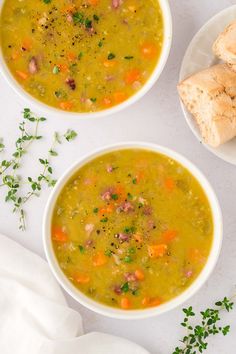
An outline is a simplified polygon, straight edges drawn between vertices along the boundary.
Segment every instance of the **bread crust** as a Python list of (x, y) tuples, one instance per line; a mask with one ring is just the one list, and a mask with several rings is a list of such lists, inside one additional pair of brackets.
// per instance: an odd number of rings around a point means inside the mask
[(181, 82), (178, 86), (178, 92), (184, 104), (191, 113), (199, 126), (204, 141), (211, 146), (216, 147), (222, 144), (236, 136), (236, 72), (231, 67), (226, 64), (218, 64), (193, 75)]
[(220, 59), (224, 61), (230, 65), (236, 65), (236, 21), (234, 21), (226, 27), (224, 31), (220, 34), (214, 43), (212, 49), (215, 55)]

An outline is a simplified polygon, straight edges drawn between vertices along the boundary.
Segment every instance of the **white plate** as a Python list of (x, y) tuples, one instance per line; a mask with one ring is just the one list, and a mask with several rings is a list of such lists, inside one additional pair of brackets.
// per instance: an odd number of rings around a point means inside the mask
[[(230, 22), (236, 20), (236, 4), (219, 13), (206, 23), (194, 37), (189, 46), (185, 54), (182, 64), (180, 74), (180, 81), (195, 73), (220, 62), (214, 55), (212, 51), (212, 45), (218, 36)], [(202, 142), (205, 147), (220, 158), (232, 164), (236, 165), (236, 138), (217, 148), (213, 148), (203, 142), (198, 128), (193, 117), (181, 102), (181, 105), (187, 122), (190, 128), (199, 141)]]

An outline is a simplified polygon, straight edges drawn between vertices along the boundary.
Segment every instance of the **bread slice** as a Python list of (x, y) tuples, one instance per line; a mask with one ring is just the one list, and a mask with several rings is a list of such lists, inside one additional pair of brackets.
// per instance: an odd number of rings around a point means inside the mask
[(220, 59), (224, 61), (230, 65), (236, 65), (236, 21), (234, 21), (234, 22), (228, 25), (225, 29), (218, 37), (214, 43), (212, 48), (215, 55)]
[(178, 86), (178, 91), (181, 98), (186, 107), (192, 114), (198, 124), (204, 141), (212, 147), (216, 147), (226, 142), (236, 136), (236, 72), (231, 69), (227, 64), (219, 64), (197, 73), (183, 81)]

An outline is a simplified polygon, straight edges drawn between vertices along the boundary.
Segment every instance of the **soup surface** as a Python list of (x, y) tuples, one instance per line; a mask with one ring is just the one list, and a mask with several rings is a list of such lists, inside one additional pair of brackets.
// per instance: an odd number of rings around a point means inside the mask
[(110, 306), (126, 309), (140, 309), (158, 305), (175, 297), (184, 291), (198, 276), (205, 264), (210, 251), (213, 237), (213, 223), (210, 205), (202, 188), (194, 177), (180, 164), (166, 156), (142, 149), (118, 150), (101, 156), (89, 162), (80, 169), (66, 185), (57, 200), (52, 221), (52, 240), (57, 259), (62, 270), (74, 285), (85, 294), (95, 300)]
[(39, 100), (51, 106), (70, 111), (83, 112), (102, 110), (118, 104), (126, 100), (142, 87), (152, 73), (160, 56), (163, 40), (163, 20), (161, 10), (157, 0), (38, 0), (34, 1), (24, 0), (5, 0), (1, 16), (1, 44), (6, 62), (13, 75), (26, 91)]

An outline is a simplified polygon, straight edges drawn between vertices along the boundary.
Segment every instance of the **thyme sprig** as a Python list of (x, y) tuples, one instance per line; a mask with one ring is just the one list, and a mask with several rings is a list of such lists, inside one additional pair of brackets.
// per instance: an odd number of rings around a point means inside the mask
[(190, 321), (197, 315), (193, 311), (192, 305), (188, 308), (183, 309), (185, 316), (183, 322), (180, 324), (187, 330), (187, 334), (181, 339), (182, 347), (176, 347), (172, 354), (194, 354), (201, 353), (206, 350), (208, 345), (207, 338), (212, 335), (222, 334), (225, 336), (229, 333), (230, 329), (229, 324), (223, 327), (218, 324), (220, 320), (220, 312), (225, 311), (230, 312), (233, 308), (234, 304), (231, 300), (224, 296), (224, 299), (215, 303), (215, 308), (209, 308), (204, 311), (200, 312), (201, 318), (200, 324), (193, 326)]
[[(25, 218), (26, 214), (24, 207), (26, 203), (34, 196), (39, 197), (44, 184), (48, 187), (53, 187), (57, 181), (52, 177), (53, 173), (53, 169), (51, 163), (51, 157), (57, 156), (58, 154), (55, 149), (56, 145), (62, 143), (64, 139), (69, 142), (77, 137), (77, 133), (72, 130), (67, 130), (65, 134), (54, 133), (54, 137), (52, 145), (48, 152), (47, 157), (43, 159), (41, 158), (38, 159), (39, 163), (42, 167), (41, 173), (36, 177), (27, 177), (26, 180), (20, 176), (16, 175), (16, 171), (21, 167), (22, 157), (28, 150), (30, 144), (34, 141), (43, 138), (38, 133), (39, 123), (47, 120), (43, 117), (38, 118), (33, 115), (29, 108), (25, 108), (23, 112), (23, 120), (19, 125), (20, 135), (15, 144), (16, 148), (12, 155), (11, 159), (0, 161), (0, 187), (4, 187), (8, 190), (5, 196), (5, 201), (13, 203), (13, 212), (19, 214), (19, 227), (21, 230), (25, 230), (26, 226)], [(26, 121), (35, 124), (34, 129), (34, 133), (30, 134), (26, 129)], [(23, 197), (20, 193), (21, 187), (27, 183), (30, 185), (30, 189)], [(2, 142), (3, 147), (4, 149), (4, 144)]]

